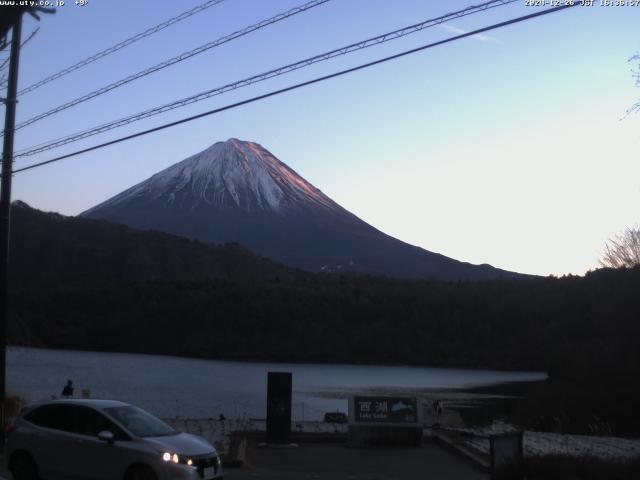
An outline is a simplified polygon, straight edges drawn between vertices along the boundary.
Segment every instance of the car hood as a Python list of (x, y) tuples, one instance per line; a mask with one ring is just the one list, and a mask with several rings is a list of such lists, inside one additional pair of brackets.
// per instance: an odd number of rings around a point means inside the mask
[(184, 433), (180, 433), (176, 435), (153, 437), (147, 437), (143, 439), (152, 444), (160, 452), (178, 453), (179, 455), (192, 456), (196, 456), (214, 453), (217, 454), (215, 448), (208, 442), (204, 439), (195, 435)]

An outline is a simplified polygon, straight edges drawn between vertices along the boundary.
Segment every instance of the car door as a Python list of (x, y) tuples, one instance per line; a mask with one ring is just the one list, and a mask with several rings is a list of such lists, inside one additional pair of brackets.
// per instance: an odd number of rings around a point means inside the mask
[(72, 405), (64, 404), (49, 404), (38, 408), (28, 414), (25, 419), (36, 427), (30, 433), (30, 443), (38, 469), (42, 477), (48, 480), (67, 480), (79, 477), (74, 468), (74, 462), (76, 442), (74, 413)]
[[(76, 445), (77, 453), (75, 460), (77, 464), (78, 471), (82, 473), (82, 478), (89, 480), (110, 480), (123, 477), (126, 467), (131, 463), (129, 446), (130, 442), (128, 435), (104, 415), (95, 409), (85, 406), (75, 406), (76, 430), (78, 441)], [(98, 434), (102, 431), (110, 431), (114, 436), (114, 443), (109, 443), (99, 439)]]

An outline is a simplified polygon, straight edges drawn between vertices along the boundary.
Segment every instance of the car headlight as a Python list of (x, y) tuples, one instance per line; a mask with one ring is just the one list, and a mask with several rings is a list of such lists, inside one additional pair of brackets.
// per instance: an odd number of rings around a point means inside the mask
[(166, 462), (171, 462), (177, 464), (183, 464), (189, 466), (193, 466), (193, 461), (189, 458), (175, 454), (177, 453), (163, 452), (162, 459)]

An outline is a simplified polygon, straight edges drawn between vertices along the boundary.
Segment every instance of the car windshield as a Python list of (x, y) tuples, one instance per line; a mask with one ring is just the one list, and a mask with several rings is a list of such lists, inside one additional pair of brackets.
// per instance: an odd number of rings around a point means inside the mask
[(133, 406), (111, 407), (103, 410), (119, 422), (123, 426), (133, 434), (138, 437), (150, 437), (175, 435), (179, 433), (161, 420), (141, 409)]

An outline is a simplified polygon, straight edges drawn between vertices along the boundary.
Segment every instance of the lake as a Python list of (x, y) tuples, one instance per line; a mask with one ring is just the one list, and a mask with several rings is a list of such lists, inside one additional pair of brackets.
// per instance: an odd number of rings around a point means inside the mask
[(399, 366), (385, 366), (329, 364), (264, 363), (209, 360), (151, 355), (40, 349), (17, 347), (7, 347), (7, 393), (19, 394), (31, 402), (58, 396), (67, 380), (73, 380), (76, 397), (83, 388), (91, 389), (91, 397), (118, 399), (138, 405), (161, 417), (215, 418), (221, 413), (230, 418), (264, 418), (266, 414), (266, 393), (267, 371), (284, 371), (293, 373), (293, 419), (298, 420), (320, 420), (326, 411), (347, 411), (347, 397), (353, 394), (409, 394), (428, 399), (438, 392), (449, 392), (510, 382), (528, 382), (544, 380), (547, 374), (539, 372), (516, 372)]

